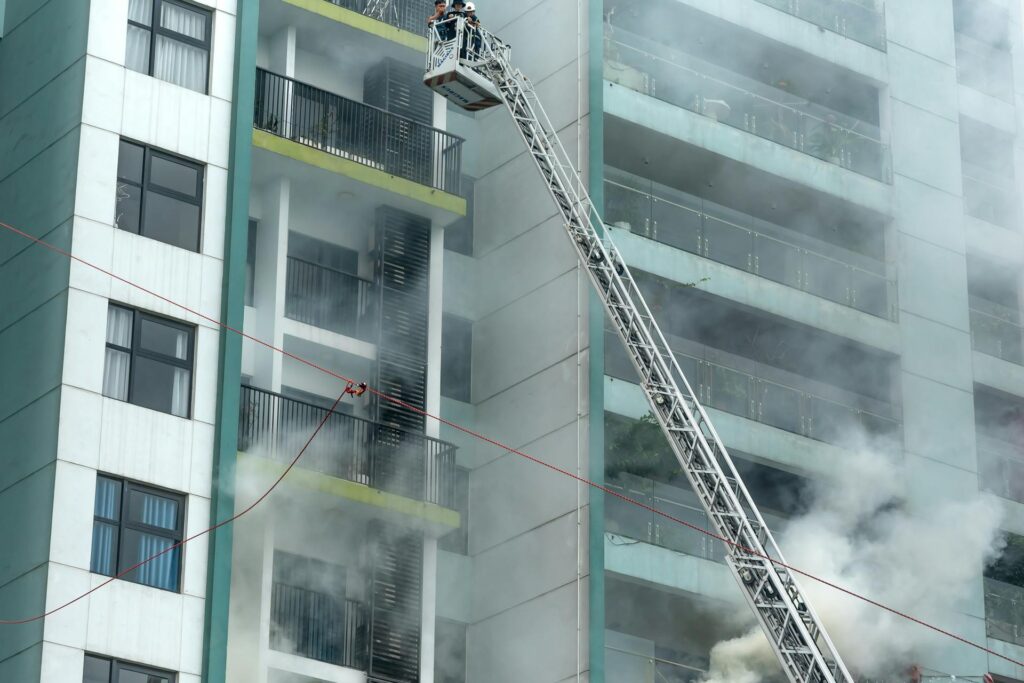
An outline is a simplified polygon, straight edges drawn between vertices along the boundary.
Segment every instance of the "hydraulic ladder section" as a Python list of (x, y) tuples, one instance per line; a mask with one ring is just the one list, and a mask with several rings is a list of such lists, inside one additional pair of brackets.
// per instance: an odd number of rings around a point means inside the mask
[[(681, 466), (719, 535), (728, 540), (726, 561), (791, 682), (796, 683), (853, 683), (850, 675), (792, 573), (771, 560), (784, 563), (783, 557), (720, 439), (679, 366), (620, 253), (602, 229), (600, 219), (569, 156), (557, 136), (529, 80), (511, 65), (509, 47), (482, 30), (475, 45), (460, 18), (450, 37), (436, 30), (431, 37), (426, 80), (428, 84), (444, 66), (437, 57), (463, 49), (465, 56), (457, 60), (458, 71), (471, 70), (487, 77), (500, 93), (564, 221), (565, 228), (640, 377), (641, 386)], [(449, 49), (433, 44), (438, 41), (449, 44)]]

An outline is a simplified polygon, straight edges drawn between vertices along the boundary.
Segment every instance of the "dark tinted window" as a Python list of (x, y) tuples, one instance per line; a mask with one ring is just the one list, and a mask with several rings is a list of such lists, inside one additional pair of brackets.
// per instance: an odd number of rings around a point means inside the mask
[(441, 394), (446, 397), (469, 403), (471, 397), (472, 333), (472, 321), (446, 313), (443, 317), (442, 336), (442, 361), (441, 365), (442, 381)]

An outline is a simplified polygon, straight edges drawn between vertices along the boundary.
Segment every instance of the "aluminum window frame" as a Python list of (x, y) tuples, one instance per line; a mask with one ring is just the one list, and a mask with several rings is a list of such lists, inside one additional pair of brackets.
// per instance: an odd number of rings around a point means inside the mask
[[(143, 153), (142, 168), (142, 176), (138, 181), (122, 176), (120, 166), (116, 173), (116, 183), (130, 185), (139, 189), (139, 215), (137, 232), (124, 228), (116, 227), (121, 230), (157, 241), (172, 247), (181, 248), (194, 253), (201, 253), (201, 249), (203, 234), (206, 164), (158, 149), (144, 143), (122, 137), (119, 141), (119, 152), (121, 144), (127, 144), (142, 149)], [(187, 248), (158, 239), (147, 234), (145, 230), (145, 215), (147, 194), (151, 191), (168, 198), (197, 207), (199, 216), (196, 234), (195, 248)], [(152, 161), (155, 157), (196, 171), (196, 191), (194, 197), (152, 182)]]
[[(105, 340), (105, 347), (129, 354), (129, 359), (127, 395), (123, 402), (184, 419), (192, 420), (195, 379), (195, 350), (197, 327), (174, 319), (140, 310), (136, 308), (111, 301), (108, 305), (108, 314), (111, 307), (132, 312), (131, 348), (124, 347)], [(140, 357), (189, 370), (189, 394), (187, 415), (180, 416), (143, 405), (133, 400), (135, 385), (135, 360)], [(141, 324), (145, 319), (184, 331), (188, 334), (187, 358), (183, 360), (154, 351), (143, 349), (141, 345)]]
[[(209, 96), (210, 73), (212, 69), (212, 41), (214, 13), (211, 9), (178, 0), (150, 0), (152, 4), (151, 25), (147, 26), (128, 18), (127, 25), (148, 31), (150, 35), (147, 75), (154, 78), (156, 36), (161, 35), (166, 38), (199, 48), (204, 49), (207, 54), (207, 65), (204, 81), (204, 87), (201, 94)], [(203, 14), (207, 17), (206, 39), (201, 41), (160, 26), (160, 10), (163, 3), (177, 6), (192, 11)]]
[[(175, 545), (184, 539), (185, 524), (187, 519), (187, 494), (103, 473), (97, 473), (97, 484), (99, 479), (116, 482), (120, 485), (120, 499), (117, 506), (120, 516), (120, 520), (114, 520), (94, 514), (94, 528), (97, 521), (116, 527), (116, 535), (114, 555), (114, 573), (110, 576), (116, 578), (137, 562), (124, 559), (123, 531), (128, 530), (137, 531), (171, 540)], [(174, 530), (131, 521), (129, 514), (130, 495), (132, 491), (174, 500), (178, 505)], [(178, 546), (179, 558), (175, 589), (165, 588), (144, 583), (123, 577), (120, 579), (143, 586), (178, 594), (183, 592), (183, 579), (185, 559), (185, 546)], [(90, 573), (108, 576), (92, 569), (92, 559), (90, 556)]]

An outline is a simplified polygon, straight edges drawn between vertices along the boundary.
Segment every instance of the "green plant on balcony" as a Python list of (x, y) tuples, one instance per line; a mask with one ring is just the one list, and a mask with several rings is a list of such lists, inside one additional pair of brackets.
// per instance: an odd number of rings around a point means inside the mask
[(609, 423), (608, 437), (606, 475), (609, 480), (614, 480), (620, 475), (625, 474), (661, 482), (669, 482), (680, 476), (682, 471), (668, 444), (659, 424), (652, 413), (648, 413), (638, 420), (617, 420)]

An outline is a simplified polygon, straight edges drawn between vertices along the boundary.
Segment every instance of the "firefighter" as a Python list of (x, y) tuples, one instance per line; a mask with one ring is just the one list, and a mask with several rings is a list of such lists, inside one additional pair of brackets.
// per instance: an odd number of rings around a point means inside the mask
[(471, 34), (472, 56), (475, 58), (479, 58), (482, 46), (482, 35), (480, 32), (480, 22), (475, 9), (475, 3), (471, 1), (466, 3), (465, 7), (465, 11), (467, 19), (467, 27)]

